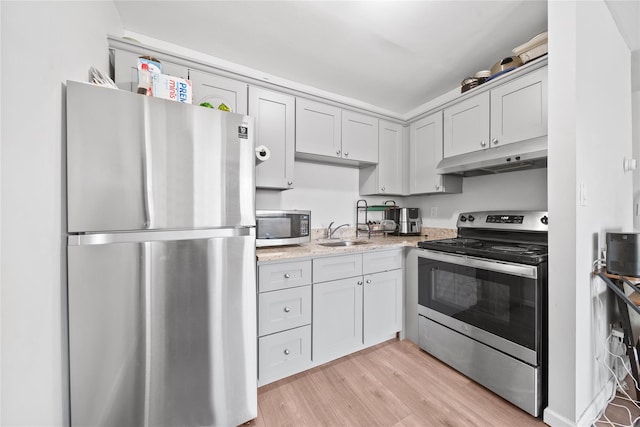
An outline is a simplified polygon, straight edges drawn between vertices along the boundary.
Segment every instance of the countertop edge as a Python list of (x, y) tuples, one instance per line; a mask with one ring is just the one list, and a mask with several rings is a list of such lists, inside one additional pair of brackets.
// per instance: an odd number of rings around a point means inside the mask
[(366, 243), (358, 245), (339, 247), (328, 247), (320, 245), (329, 241), (326, 239), (312, 240), (311, 242), (299, 245), (259, 248), (256, 249), (256, 258), (258, 263), (279, 261), (339, 255), (391, 249), (398, 248), (409, 248), (416, 247), (418, 242), (426, 240), (435, 240), (455, 237), (457, 233), (457, 229), (439, 228), (423, 228), (423, 233), (418, 236), (393, 236), (389, 235), (370, 238), (344, 239), (350, 241), (361, 241)]

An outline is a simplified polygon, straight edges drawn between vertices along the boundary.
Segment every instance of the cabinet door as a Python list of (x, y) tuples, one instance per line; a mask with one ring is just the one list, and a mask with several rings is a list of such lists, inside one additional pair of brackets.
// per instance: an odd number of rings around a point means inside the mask
[(332, 280), (358, 276), (362, 276), (362, 253), (353, 254), (319, 258), (313, 259), (313, 283), (323, 282)]
[(305, 285), (311, 284), (311, 260), (305, 260), (304, 261), (276, 262), (264, 264), (258, 266), (258, 284), (259, 292), (264, 292), (295, 287)]
[(439, 191), (441, 186), (440, 175), (436, 174), (436, 167), (442, 158), (442, 112), (440, 111), (411, 124), (410, 127), (410, 140), (409, 144), (410, 148), (409, 171), (409, 190), (410, 194), (430, 193)]
[(258, 339), (258, 368), (259, 386), (267, 384), (310, 368), (311, 366), (311, 326), (307, 325), (302, 327), (262, 337)]
[(196, 70), (191, 70), (190, 74), (193, 90), (193, 104), (198, 105), (204, 102), (208, 102), (217, 108), (222, 102), (233, 112), (241, 114), (247, 114), (247, 84), (242, 82), (211, 74)]
[(460, 102), (444, 110), (444, 157), (450, 157), (489, 148), (489, 93), (485, 92)]
[(364, 337), (364, 346), (373, 345), (394, 337), (396, 333), (400, 331), (402, 326), (402, 305), (403, 297), (402, 293), (403, 271), (400, 269), (364, 276)]
[(312, 356), (314, 363), (323, 363), (356, 351), (362, 348), (362, 315), (363, 277), (351, 278), (327, 282), (313, 285), (313, 317), (312, 328), (313, 352)]
[(258, 294), (258, 335), (262, 336), (305, 325), (311, 323), (311, 285), (306, 286)]
[(347, 159), (371, 163), (378, 163), (378, 119), (351, 111), (342, 110), (342, 158)]
[(341, 148), (341, 109), (336, 107), (312, 101), (302, 98), (296, 98), (296, 152), (299, 153), (321, 155), (340, 158), (342, 153)]
[(360, 168), (359, 173), (361, 195), (387, 194), (403, 194), (404, 153), (403, 134), (403, 129), (402, 125), (381, 120), (379, 120), (379, 127), (378, 165), (373, 166), (368, 166)]
[(491, 91), (491, 146), (497, 146), (547, 135), (547, 66), (498, 87)]
[(262, 145), (268, 148), (270, 152), (270, 158), (265, 161), (257, 161), (256, 166), (256, 188), (286, 189), (293, 188), (294, 159), (295, 111), (295, 97), (255, 87), (249, 87), (249, 107), (248, 114), (255, 118), (256, 128), (256, 147)]
[(368, 274), (392, 270), (401, 269), (403, 265), (404, 251), (403, 249), (392, 249), (394, 250), (365, 252), (363, 254), (363, 274)]

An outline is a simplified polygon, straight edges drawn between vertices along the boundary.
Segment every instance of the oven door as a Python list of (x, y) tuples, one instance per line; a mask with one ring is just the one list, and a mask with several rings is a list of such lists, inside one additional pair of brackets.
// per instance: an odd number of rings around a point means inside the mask
[(423, 316), (534, 366), (540, 365), (541, 326), (542, 322), (541, 300), (542, 296), (539, 267), (438, 252), (424, 249), (418, 256), (418, 313)]

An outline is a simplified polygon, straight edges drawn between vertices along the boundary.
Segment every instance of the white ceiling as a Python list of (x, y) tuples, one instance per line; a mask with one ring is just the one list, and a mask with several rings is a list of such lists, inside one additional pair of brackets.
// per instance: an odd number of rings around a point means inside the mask
[(286, 79), (359, 100), (390, 111), (403, 114), (438, 96), (457, 88), (464, 78), (480, 70), (488, 69), (499, 60), (512, 54), (511, 50), (547, 28), (547, 0), (472, 1), (145, 1), (115, 0), (125, 30), (172, 43)]

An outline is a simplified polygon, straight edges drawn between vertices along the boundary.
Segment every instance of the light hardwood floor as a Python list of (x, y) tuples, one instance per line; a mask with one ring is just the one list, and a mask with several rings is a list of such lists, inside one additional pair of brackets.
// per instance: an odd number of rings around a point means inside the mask
[(392, 340), (299, 374), (262, 387), (258, 391), (258, 418), (247, 424), (255, 427), (314, 426), (354, 426), (407, 427), (422, 426), (507, 427), (546, 426), (543, 422), (533, 417), (424, 352), (411, 342)]

